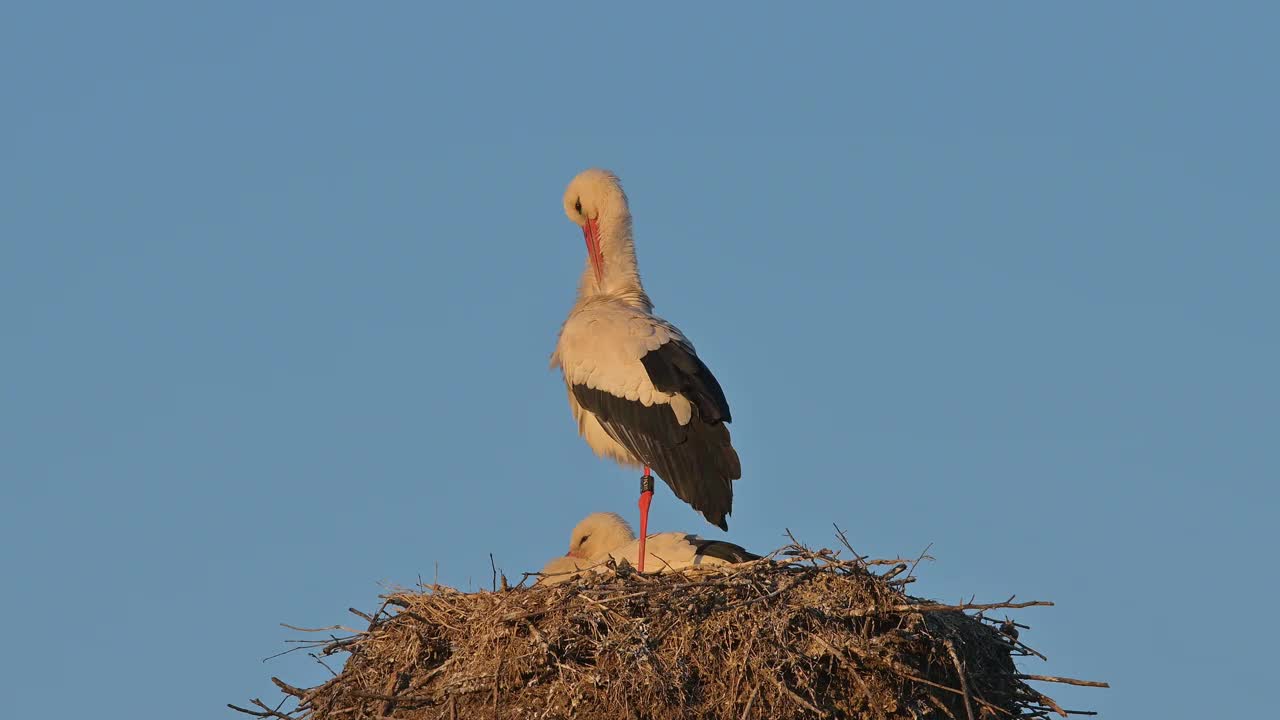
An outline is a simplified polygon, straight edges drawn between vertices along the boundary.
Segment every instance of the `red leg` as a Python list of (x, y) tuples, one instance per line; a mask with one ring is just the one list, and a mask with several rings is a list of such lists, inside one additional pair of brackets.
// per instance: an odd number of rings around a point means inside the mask
[(654, 488), (653, 478), (650, 472), (650, 468), (646, 465), (641, 482), (641, 492), (638, 504), (640, 511), (640, 525), (639, 554), (637, 568), (638, 572), (643, 572), (645, 567), (647, 531), (649, 510)]

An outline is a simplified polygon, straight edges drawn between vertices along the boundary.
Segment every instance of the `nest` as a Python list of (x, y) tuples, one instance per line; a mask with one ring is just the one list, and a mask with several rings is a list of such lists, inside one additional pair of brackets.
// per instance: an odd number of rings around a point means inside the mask
[(382, 609), (364, 617), (369, 628), (305, 645), (321, 656), (348, 655), (343, 671), (320, 686), (304, 690), (272, 677), (285, 696), (278, 706), (254, 700), (254, 708), (230, 707), (251, 715), (296, 720), (418, 718), (627, 718), (661, 720), (672, 718), (944, 718), (957, 719), (1040, 717), (1069, 713), (1025, 681), (1040, 680), (1099, 686), (1106, 684), (1018, 673), (1014, 657), (1039, 654), (1020, 641), (1016, 622), (988, 617), (991, 611), (1052, 603), (1034, 602), (947, 605), (904, 594), (918, 560), (874, 560), (829, 550), (811, 550), (796, 544), (758, 561), (729, 567), (641, 576), (625, 565), (556, 585), (519, 586), (469, 594), (437, 585), (386, 595)]

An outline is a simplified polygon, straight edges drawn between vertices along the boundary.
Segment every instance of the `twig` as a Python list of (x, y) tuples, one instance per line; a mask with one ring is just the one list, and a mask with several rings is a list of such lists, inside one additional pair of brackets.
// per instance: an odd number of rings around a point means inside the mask
[(757, 683), (749, 696), (740, 719), (741, 720), (747, 720), (748, 717), (759, 691), (760, 687), (759, 683)]
[(895, 565), (901, 563), (908, 563), (913, 562), (913, 559), (897, 557), (899, 558), (879, 559), (868, 559), (864, 561), (865, 565), (872, 566)]
[(791, 689), (783, 682), (776, 677), (773, 677), (773, 682), (786, 694), (796, 702), (812, 712), (823, 717), (827, 717), (827, 714), (820, 710)]
[(410, 695), (404, 694), (392, 695), (358, 690), (350, 691), (351, 696), (369, 700), (379, 700), (398, 703), (419, 704), (432, 703), (436, 702), (437, 697), (428, 695)]
[[(619, 596), (615, 596), (596, 600), (588, 598), (595, 602), (606, 603), (627, 599), (649, 595), (650, 591), (646, 590), (646, 591), (635, 592)], [(583, 597), (587, 597), (584, 594)]]
[(277, 677), (274, 676), (269, 679), (284, 692), (300, 699), (305, 699), (307, 696), (307, 692), (301, 689), (284, 682)]
[(1067, 684), (1079, 686), (1105, 688), (1110, 688), (1109, 684), (1105, 682), (1083, 680), (1066, 677), (1041, 675), (1027, 674), (1019, 674), (1015, 676), (1020, 679)]
[(392, 601), (388, 598), (384, 598), (384, 601), (377, 611), (372, 616), (368, 630), (370, 632), (374, 630), (377, 626), (378, 620), (383, 614), (387, 614), (390, 618), (390, 614), (386, 612), (386, 608)]
[(335, 677), (339, 674), (336, 672), (329, 666), (324, 661), (320, 656), (314, 653), (308, 653), (309, 656), (313, 657), (317, 663), (321, 664), (330, 674), (331, 676)]
[(429, 671), (422, 676), (412, 681), (410, 685), (405, 689), (405, 693), (415, 692), (421, 689), (458, 659), (459, 655), (452, 655), (450, 658), (435, 668)]
[(331, 642), (324, 644), (320, 649), (320, 653), (327, 656), (342, 651), (349, 651), (348, 647), (357, 643), (362, 637), (355, 637), (339, 638), (333, 637)]
[(296, 641), (286, 640), (285, 643), (306, 643), (304, 644), (266, 657), (261, 660), (264, 664), (269, 661), (282, 656), (290, 654), (294, 652), (325, 645), (324, 641)]
[(492, 699), (493, 715), (494, 720), (498, 720), (499, 716), (499, 701), (501, 686), (501, 677), (502, 667), (505, 660), (505, 653), (499, 657), (498, 664), (494, 676), (494, 682)]
[(254, 699), (250, 701), (256, 706), (262, 708), (262, 711), (254, 711), (228, 703), (228, 707), (239, 712), (261, 718), (266, 718), (270, 717), (279, 718), (283, 720), (296, 720), (288, 715), (280, 713), (278, 710), (285, 703), (284, 699), (274, 710), (266, 705), (259, 699)]
[[(270, 711), (262, 712), (252, 710), (229, 703), (226, 703), (227, 707), (238, 712), (249, 715), (261, 718), (273, 717), (273, 715)], [(288, 720), (292, 720), (290, 717)]]
[(931, 548), (933, 543), (929, 543), (926, 547), (911, 565), (908, 574), (909, 576), (913, 576), (916, 568), (919, 564), (921, 562), (926, 559), (933, 560), (933, 558), (927, 554)]
[(880, 576), (880, 579), (887, 582), (906, 570), (909, 566), (905, 563), (899, 563)]
[(284, 623), (280, 623), (281, 626), (291, 630), (310, 633), (319, 632), (326, 632), (334, 630), (339, 630), (357, 635), (365, 634), (365, 631), (360, 631), (344, 626), (336, 625), (319, 628), (307, 628), (295, 626)]
[(972, 704), (972, 699), (965, 670), (955, 649), (952, 641), (949, 639), (945, 641), (945, 645), (956, 669), (960, 680), (966, 712), (969, 720), (975, 720)]
[(869, 615), (892, 613), (914, 613), (937, 612), (1007, 608), (1023, 608), (1037, 606), (1054, 606), (1052, 601), (1030, 601), (1019, 603), (964, 603), (952, 605), (928, 602), (916, 604), (904, 604), (881, 607), (871, 607), (850, 612), (850, 616), (859, 617)]
[(1046, 656), (1029, 646), (1019, 639), (1017, 638), (1006, 635), (1006, 637), (1010, 640), (1012, 645), (1017, 649), (1023, 650), (1027, 654), (1033, 655), (1044, 661), (1048, 660), (1047, 656)]
[(1063, 717), (1067, 717), (1068, 713), (1051, 698), (1049, 696), (1039, 693), (1038, 694), (1041, 702), (1049, 707)]
[(867, 566), (865, 562), (865, 558), (858, 553), (851, 545), (844, 531), (837, 525), (833, 522), (833, 526), (841, 543), (852, 554), (854, 561), (865, 569)]
[(952, 720), (957, 720), (953, 712), (935, 695), (930, 694), (925, 696), (928, 701), (931, 704)]

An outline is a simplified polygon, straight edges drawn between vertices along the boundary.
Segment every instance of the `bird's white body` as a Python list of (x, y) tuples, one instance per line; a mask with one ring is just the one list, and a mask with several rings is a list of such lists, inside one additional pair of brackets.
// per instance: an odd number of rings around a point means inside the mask
[[(720, 558), (709, 556), (699, 551), (699, 545), (704, 539), (696, 535), (679, 532), (668, 532), (648, 535), (646, 551), (646, 568), (660, 572), (665, 569), (672, 570), (732, 564), (728, 561)], [(619, 562), (625, 560), (633, 566), (638, 565), (639, 555), (639, 540), (635, 540), (607, 552), (599, 561), (610, 559)]]
[[(604, 571), (609, 560), (619, 563), (625, 561), (634, 567), (638, 567), (640, 544), (630, 527), (621, 517), (611, 513), (595, 513), (588, 516), (576, 526), (572, 534), (569, 554), (549, 561), (542, 571), (544, 576), (539, 582), (545, 584), (555, 584), (569, 579), (580, 571)], [(725, 543), (713, 543), (693, 534), (677, 532), (648, 535), (646, 546), (646, 566), (650, 572), (661, 572), (732, 564), (756, 557), (739, 548)], [(709, 543), (722, 551), (726, 548), (733, 548), (740, 556), (733, 560), (708, 554)]]

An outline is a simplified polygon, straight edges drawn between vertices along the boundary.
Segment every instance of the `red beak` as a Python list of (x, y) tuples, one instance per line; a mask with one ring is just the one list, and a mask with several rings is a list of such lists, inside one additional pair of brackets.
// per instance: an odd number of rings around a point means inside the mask
[(599, 230), (598, 219), (588, 219), (582, 227), (590, 261), (593, 267), (595, 276), (598, 284), (602, 284), (603, 260), (599, 238)]

